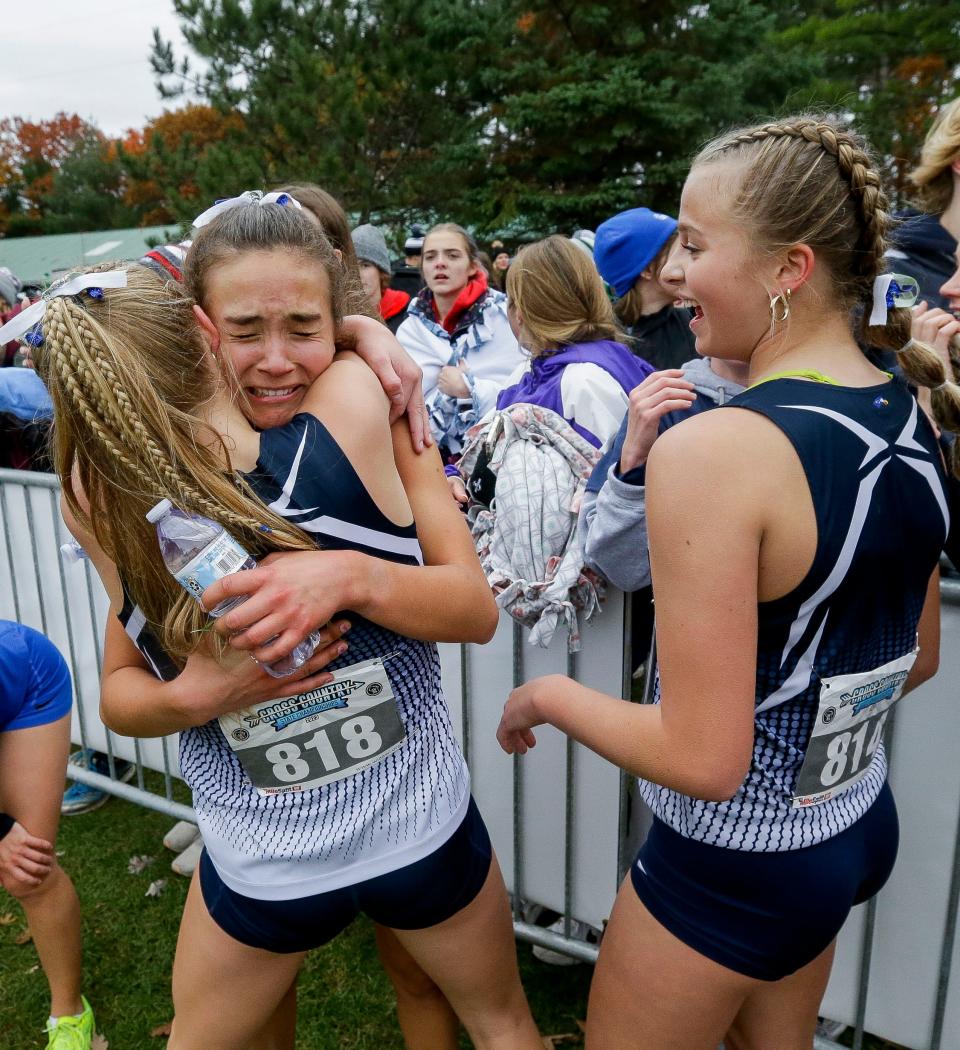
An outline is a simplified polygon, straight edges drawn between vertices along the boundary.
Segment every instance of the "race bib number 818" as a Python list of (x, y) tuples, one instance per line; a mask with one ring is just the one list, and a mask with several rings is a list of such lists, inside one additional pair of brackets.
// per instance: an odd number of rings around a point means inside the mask
[(406, 735), (382, 658), (337, 670), (334, 681), (305, 693), (258, 704), (219, 718), (223, 733), (256, 789), (264, 795), (315, 788), (347, 777), (386, 757), (402, 743)]

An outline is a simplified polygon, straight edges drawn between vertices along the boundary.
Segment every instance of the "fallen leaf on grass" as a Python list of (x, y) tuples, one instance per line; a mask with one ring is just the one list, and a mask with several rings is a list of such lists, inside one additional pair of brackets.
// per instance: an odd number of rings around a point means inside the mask
[(25, 971), (27, 974), (31, 974), (37, 972), (40, 968), (39, 962), (29, 968)]
[(152, 864), (156, 858), (146, 855), (134, 855), (128, 860), (127, 871), (130, 874), (139, 874)]
[(167, 884), (167, 879), (160, 879), (151, 882), (146, 891), (144, 896), (151, 897), (159, 897), (164, 890)]
[(170, 1036), (172, 1031), (172, 1022), (167, 1022), (152, 1029), (149, 1034), (151, 1037), (158, 1038), (166, 1038)]
[(15, 915), (11, 913), (0, 914), (0, 926), (6, 926), (13, 925), (17, 920)]
[(555, 1050), (555, 1048), (563, 1044), (575, 1043), (580, 1044), (582, 1038), (580, 1033), (563, 1033), (561, 1034), (543, 1036), (543, 1042), (546, 1050)]
[(102, 1035), (98, 1033), (95, 1033), (92, 1038), (91, 1045), (91, 1050), (109, 1050), (109, 1044), (106, 1038)]
[(19, 946), (29, 943), (32, 939), (32, 935), (28, 927), (26, 928), (14, 937), (14, 943)]

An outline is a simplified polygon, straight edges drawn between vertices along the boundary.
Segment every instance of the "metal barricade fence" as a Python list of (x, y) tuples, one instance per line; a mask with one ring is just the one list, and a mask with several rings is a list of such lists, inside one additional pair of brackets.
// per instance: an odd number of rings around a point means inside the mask
[[(623, 869), (621, 850), (626, 778), (596, 755), (548, 727), (538, 731), (540, 745), (524, 759), (507, 757), (496, 742), (495, 732), (504, 700), (512, 687), (539, 674), (570, 673), (607, 692), (620, 694), (630, 680), (624, 678), (624, 602), (616, 591), (595, 624), (585, 626), (583, 653), (568, 656), (562, 630), (548, 651), (529, 646), (525, 632), (504, 614), (494, 640), (481, 650), (467, 645), (440, 645), (443, 681), (454, 724), (470, 764), (473, 790), (488, 826), (515, 904), (517, 935), (592, 962), (597, 956), (597, 945), (572, 935), (573, 918), (600, 929), (609, 912)], [(75, 698), (72, 739), (82, 747), (95, 749), (108, 755), (109, 777), (71, 765), (68, 776), (178, 819), (194, 820), (193, 810), (174, 799), (173, 782), (179, 777), (176, 736), (145, 740), (114, 735), (99, 719), (101, 648), (109, 601), (89, 561), (64, 565), (59, 548), (70, 539), (59, 511), (59, 482), (53, 475), (0, 469), (0, 617), (31, 625), (52, 639), (71, 665)], [(524, 921), (524, 903), (540, 904), (566, 917), (560, 935)], [(135, 781), (128, 784), (117, 778), (116, 759), (134, 762)], [(146, 783), (149, 770), (162, 774), (162, 782)]]
[[(598, 948), (573, 933), (572, 920), (603, 927), (639, 832), (647, 817), (635, 807), (628, 826), (628, 779), (611, 765), (549, 727), (538, 728), (538, 746), (522, 759), (505, 757), (496, 743), (495, 731), (505, 697), (514, 686), (540, 674), (566, 673), (606, 693), (630, 697), (628, 603), (614, 590), (594, 624), (585, 626), (583, 651), (568, 655), (561, 631), (547, 651), (528, 645), (525, 631), (503, 615), (494, 640), (486, 646), (440, 645), (444, 689), (471, 771), (474, 794), (490, 830), (513, 900), (517, 937), (593, 962)], [(901, 856), (888, 886), (869, 904), (855, 909), (841, 934), (822, 1013), (854, 1026), (854, 1048), (862, 1047), (865, 1030), (918, 1050), (960, 1050), (960, 943), (956, 938), (960, 880), (960, 722), (956, 708), (960, 655), (960, 582), (943, 582), (941, 671), (899, 710), (889, 737), (890, 777), (901, 815)], [(108, 602), (91, 564), (64, 565), (58, 549), (69, 538), (59, 512), (59, 483), (50, 475), (0, 469), (0, 618), (17, 620), (43, 631), (69, 659), (74, 681), (73, 741), (108, 754), (110, 777), (71, 766), (69, 776), (178, 819), (193, 819), (192, 809), (174, 800), (174, 781), (179, 777), (176, 737), (140, 740), (118, 736), (103, 726), (98, 713), (101, 646)], [(524, 902), (539, 904), (563, 916), (562, 932), (554, 933), (524, 920)], [(136, 781), (127, 785), (116, 778), (115, 759), (133, 761)], [(818, 1038), (817, 1048), (838, 1046)]]
[[(60, 546), (70, 540), (59, 510), (60, 483), (54, 475), (0, 469), (0, 527), (3, 536), (0, 551), (0, 617), (30, 625), (48, 636), (69, 661), (75, 697), (71, 740), (83, 747), (106, 753), (110, 772), (107, 776), (76, 766), (69, 766), (69, 776), (178, 819), (194, 820), (192, 808), (173, 800), (173, 782), (179, 775), (176, 737), (145, 740), (118, 736), (105, 727), (99, 717), (99, 685), (102, 662), (102, 641), (109, 603), (94, 569), (87, 560), (67, 566), (60, 555)], [(134, 763), (135, 783), (126, 784), (117, 777), (116, 762), (119, 758)], [(154, 770), (162, 774), (162, 793), (148, 791), (145, 785), (145, 770)]]

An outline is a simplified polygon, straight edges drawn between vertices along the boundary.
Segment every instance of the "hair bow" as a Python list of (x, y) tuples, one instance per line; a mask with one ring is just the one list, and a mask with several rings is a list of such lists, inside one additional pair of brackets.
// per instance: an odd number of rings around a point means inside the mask
[(208, 224), (217, 216), (222, 213), (244, 205), (253, 204), (261, 205), (274, 203), (283, 206), (291, 205), (299, 209), (303, 208), (300, 202), (287, 193), (277, 192), (264, 193), (259, 190), (249, 190), (237, 196), (218, 200), (209, 208), (196, 217), (192, 224), (194, 228), (200, 228)]
[[(44, 317), (48, 302), (54, 298), (76, 295), (85, 290), (94, 298), (102, 298), (102, 288), (125, 288), (128, 282), (126, 269), (104, 272), (88, 273), (69, 278), (45, 291), (40, 300), (20, 312), (0, 329), (0, 346), (9, 341), (25, 338), (31, 345), (38, 346), (43, 341), (39, 329)], [(100, 296), (95, 295), (95, 291), (100, 291)]]
[(869, 326), (881, 326), (887, 323), (888, 311), (895, 308), (908, 308), (914, 305), (919, 295), (919, 286), (916, 279), (907, 275), (888, 273), (876, 277), (873, 284), (872, 301), (872, 308), (868, 323)]

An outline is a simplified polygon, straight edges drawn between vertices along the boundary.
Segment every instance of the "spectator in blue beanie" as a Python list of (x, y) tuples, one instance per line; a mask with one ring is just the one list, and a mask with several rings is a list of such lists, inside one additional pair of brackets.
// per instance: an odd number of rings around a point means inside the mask
[(658, 278), (676, 234), (677, 222), (670, 216), (641, 207), (621, 212), (602, 223), (595, 232), (594, 259), (601, 276), (615, 294), (614, 311), (633, 341), (632, 350), (659, 370), (679, 367), (696, 356), (693, 337), (689, 329), (690, 310), (675, 307), (672, 294), (660, 284)]

